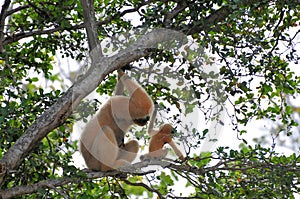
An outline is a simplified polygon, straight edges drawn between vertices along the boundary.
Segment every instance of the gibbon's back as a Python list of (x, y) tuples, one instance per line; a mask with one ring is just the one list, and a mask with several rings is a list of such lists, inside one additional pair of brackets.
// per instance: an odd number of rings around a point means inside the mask
[(130, 114), (133, 119), (145, 118), (146, 116), (150, 116), (151, 112), (152, 114), (153, 106), (153, 102), (151, 98), (148, 95), (142, 88), (139, 88), (135, 90), (135, 91), (131, 96), (130, 100), (129, 107)]

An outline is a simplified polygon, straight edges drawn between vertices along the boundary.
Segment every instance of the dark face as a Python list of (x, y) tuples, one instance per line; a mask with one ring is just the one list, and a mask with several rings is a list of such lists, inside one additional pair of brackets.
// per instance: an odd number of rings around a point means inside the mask
[(142, 126), (146, 125), (150, 118), (150, 116), (146, 116), (145, 118), (134, 119), (134, 121), (133, 119), (134, 123), (140, 126)]

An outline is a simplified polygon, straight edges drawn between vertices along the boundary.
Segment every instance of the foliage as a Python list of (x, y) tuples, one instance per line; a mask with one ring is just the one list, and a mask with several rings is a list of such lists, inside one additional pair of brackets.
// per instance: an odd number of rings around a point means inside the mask
[[(71, 137), (76, 120), (85, 120), (97, 110), (102, 101), (97, 99), (86, 100), (77, 106), (73, 114), (57, 127), (49, 130), (42, 140), (37, 140), (30, 152), (22, 156), (21, 163), (15, 168), (11, 168), (5, 173), (0, 172), (0, 194), (3, 198), (5, 193), (17, 193), (19, 186), (28, 191), (18, 193), (24, 198), (118, 198), (151, 197), (238, 198), (293, 198), (299, 191), (299, 146), (293, 149), (295, 153), (286, 156), (275, 152), (276, 138), (287, 139), (298, 133), (299, 107), (291, 98), (298, 99), (300, 80), (292, 66), (299, 63), (299, 46), (300, 6), (299, 1), (260, 1), (256, 0), (226, 1), (219, 0), (207, 1), (177, 1), (95, 0), (94, 4), (99, 40), (104, 43), (103, 53), (107, 56), (119, 53), (122, 48), (126, 47), (148, 32), (158, 28), (165, 28), (178, 31), (188, 36), (183, 49), (177, 48), (175, 43), (162, 44), (156, 49), (149, 45), (149, 55), (130, 63), (130, 75), (140, 82), (165, 113), (161, 115), (159, 122), (170, 122), (176, 124), (180, 130), (178, 139), (187, 146), (189, 164), (169, 160), (156, 162), (163, 168), (156, 171), (151, 170), (151, 163), (142, 163), (145, 167), (149, 166), (149, 171), (119, 172), (102, 174), (96, 177), (75, 167), (74, 154), (78, 152), (77, 141)], [(60, 61), (62, 71), (76, 71), (78, 66), (72, 65), (68, 66), (64, 60), (76, 60), (80, 66), (90, 58), (86, 56), (88, 39), (84, 28), (83, 7), (78, 0), (51, 1), (43, 0), (5, 0), (0, 15), (0, 105), (0, 160), (4, 161), (6, 152), (14, 146), (22, 135), (31, 133), (25, 131), (54, 104), (59, 102), (71, 87), (65, 82), (74, 83), (73, 79), (68, 75), (69, 80), (56, 70)], [(271, 142), (271, 146), (247, 145), (248, 140), (237, 150), (226, 147), (218, 147), (215, 152), (200, 153), (199, 148), (209, 132), (204, 124), (213, 121), (223, 125), (225, 121), (221, 114), (224, 110), (231, 121), (231, 126), (238, 135), (247, 133), (244, 127), (252, 120), (268, 120), (276, 124), (271, 135), (267, 134), (265, 139), (272, 141), (258, 140), (261, 144)], [(116, 80), (116, 75), (111, 73), (101, 83), (95, 91), (100, 95), (112, 95)], [(204, 130), (196, 128), (182, 118), (194, 113), (198, 109), (203, 116)], [(135, 133), (144, 143), (148, 143), (148, 136), (142, 136), (143, 132)], [(178, 187), (190, 190), (186, 192), (178, 190)], [(217, 71), (206, 69), (215, 66)], [(38, 188), (31, 191), (30, 186)]]

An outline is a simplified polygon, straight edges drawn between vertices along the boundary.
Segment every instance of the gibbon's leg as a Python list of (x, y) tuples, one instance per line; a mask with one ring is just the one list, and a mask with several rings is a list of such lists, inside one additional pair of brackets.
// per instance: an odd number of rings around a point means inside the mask
[(139, 150), (139, 145), (137, 141), (136, 140), (132, 140), (128, 142), (127, 142), (124, 147), (120, 148), (119, 155), (117, 159), (117, 164), (119, 160), (120, 161), (122, 161), (119, 164), (125, 161), (129, 163), (130, 163), (136, 158), (138, 150)]
[(163, 149), (159, 149), (155, 151), (151, 152), (145, 154), (140, 157), (140, 160), (144, 161), (145, 160), (156, 159), (160, 160), (166, 157), (168, 153), (171, 150), (167, 148)]
[(146, 153), (146, 157), (157, 159), (160, 159), (158, 160), (162, 159), (166, 157), (169, 151), (169, 149), (167, 148), (163, 149), (161, 149), (151, 152), (147, 154)]
[[(118, 147), (116, 139), (114, 134), (112, 130), (108, 127), (106, 127), (96, 138), (91, 149), (91, 151), (92, 155), (96, 158), (102, 163), (102, 167), (101, 169), (102, 171), (106, 171), (115, 169), (129, 165), (135, 158), (139, 149), (139, 146), (137, 141), (133, 140), (125, 144), (125, 146), (121, 149)], [(95, 141), (98, 140), (98, 142)]]
[(91, 155), (96, 159), (102, 164), (101, 171), (107, 171), (116, 168), (116, 160), (119, 154), (119, 148), (113, 131), (107, 126), (103, 126), (100, 131), (95, 138), (90, 150)]

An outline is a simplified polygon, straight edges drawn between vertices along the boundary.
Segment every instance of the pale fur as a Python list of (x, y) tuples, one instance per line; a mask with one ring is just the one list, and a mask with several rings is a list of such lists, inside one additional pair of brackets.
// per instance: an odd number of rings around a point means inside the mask
[[(153, 109), (153, 103), (150, 97), (146, 92), (139, 84), (132, 80), (123, 72), (118, 70), (119, 79), (116, 91), (117, 96), (112, 96), (100, 110), (93, 119), (88, 122), (81, 136), (80, 143), (80, 150), (87, 166), (90, 169), (100, 171), (107, 171), (123, 167), (131, 163), (135, 158), (139, 149), (138, 142), (134, 140), (124, 143), (124, 138), (125, 134), (133, 124), (144, 125), (146, 124)], [(123, 92), (123, 86), (127, 89), (129, 96), (125, 96), (117, 95)]]

